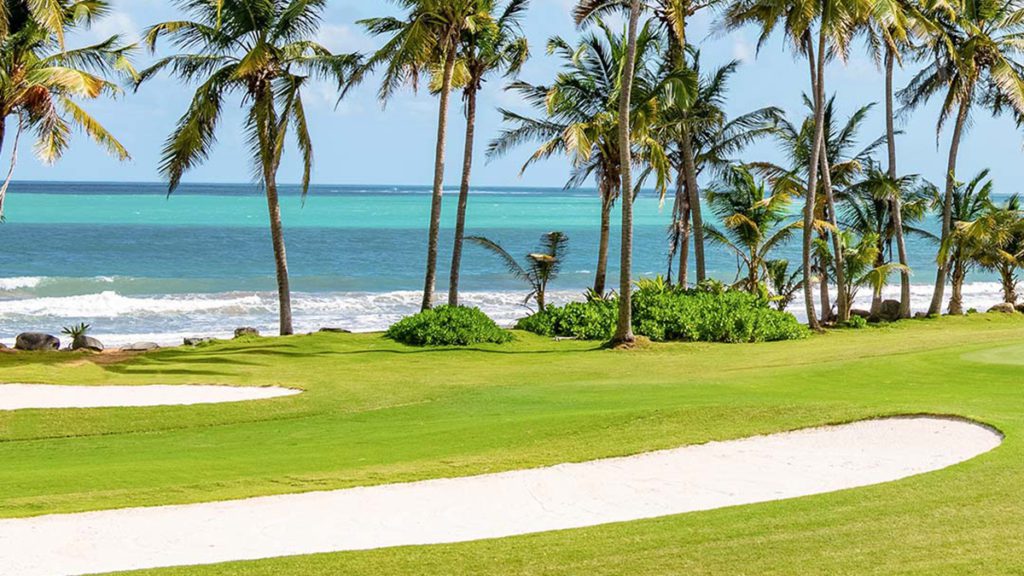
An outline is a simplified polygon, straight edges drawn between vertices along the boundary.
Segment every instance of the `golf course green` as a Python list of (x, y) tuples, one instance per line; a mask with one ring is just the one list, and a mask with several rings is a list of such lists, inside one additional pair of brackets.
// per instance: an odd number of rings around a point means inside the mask
[(98, 385), (205, 384), (298, 388), (303, 394), (251, 402), (151, 407), (0, 411), (0, 518), (212, 501), (481, 474), (600, 459), (707, 442), (887, 416), (926, 414), (957, 416), (987, 424), (1006, 435), (1001, 447), (959, 465), (895, 482), (820, 495), (601, 526), (457, 544), (382, 549), (136, 572), (161, 575), (510, 574), (1024, 574), (1024, 442), (1024, 315), (983, 314), (835, 331), (796, 341), (748, 345), (648, 344), (631, 351), (607, 350), (594, 343), (551, 340), (516, 331), (514, 343), (455, 349), (407, 348), (375, 334), (321, 334), (269, 339), (252, 338), (140, 355), (0, 352), (0, 380), (6, 383)]

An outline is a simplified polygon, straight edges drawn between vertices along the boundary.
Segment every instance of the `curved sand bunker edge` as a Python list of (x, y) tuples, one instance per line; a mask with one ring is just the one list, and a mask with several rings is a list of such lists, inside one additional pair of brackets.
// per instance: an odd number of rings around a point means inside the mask
[(990, 426), (961, 417), (912, 415), (887, 417), (645, 453), (639, 455), (472, 476), (192, 504), (120, 509), (0, 521), (0, 557), (7, 539), (12, 571), (0, 574), (94, 573), (139, 568), (192, 565), (309, 554), (471, 541), (618, 523), (815, 495), (887, 483), (951, 467), (996, 449), (1004, 436)]
[(203, 405), (257, 401), (293, 396), (304, 393), (303, 389), (278, 386), (240, 386), (215, 384), (143, 385), (71, 385), (32, 383), (0, 383), (0, 412), (10, 412), (22, 410), (55, 410), (117, 408), (136, 408)]

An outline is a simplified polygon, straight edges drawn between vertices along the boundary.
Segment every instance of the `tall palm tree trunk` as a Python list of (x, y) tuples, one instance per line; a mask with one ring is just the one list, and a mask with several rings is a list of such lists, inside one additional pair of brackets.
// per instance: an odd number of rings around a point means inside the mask
[[(826, 148), (822, 137), (820, 155), (823, 186), (826, 193), (826, 206), (829, 222), (832, 228), (829, 233), (832, 242), (833, 252), (833, 262), (835, 270), (837, 299), (837, 315), (839, 323), (849, 321), (850, 305), (845, 277), (845, 271), (842, 241), (840, 237), (835, 205), (834, 193), (831, 180), (831, 171)], [(821, 74), (819, 78), (821, 103), (824, 103), (824, 78)]]
[(453, 306), (459, 306), (459, 290), (460, 272), (464, 241), (466, 213), (470, 188), (474, 148), (477, 94), (475, 84), (471, 84), (466, 91), (466, 131), (462, 178), (458, 202), (457, 215), (449, 284), (449, 290), (448, 305)]
[(676, 202), (675, 210), (676, 214), (676, 225), (677, 247), (679, 260), (677, 278), (678, 285), (683, 288), (688, 287), (689, 251), (691, 228), (691, 210), (689, 194), (686, 188), (684, 175), (680, 172), (677, 179)]
[(265, 185), (271, 229), (271, 234), (275, 258), (279, 303), (279, 313), (280, 335), (284, 336), (294, 334), (290, 294), (290, 286), (285, 243), (276, 180), (273, 170), (266, 170)]
[(966, 275), (966, 271), (962, 263), (962, 258), (956, 257), (951, 275), (952, 286), (951, 287), (952, 292), (948, 307), (948, 313), (951, 315), (963, 315), (963, 305), (962, 288)]
[[(831, 321), (832, 317), (832, 308), (829, 283), (827, 273), (827, 267), (818, 256), (815, 260), (818, 272), (821, 276), (821, 280), (819, 283), (819, 294), (821, 311), (819, 320), (823, 323)], [(820, 233), (818, 238), (824, 242), (827, 242), (827, 237), (824, 233)]]
[(424, 289), (421, 310), (426, 310), (432, 307), (435, 286), (443, 193), (443, 185), (445, 165), (445, 154), (448, 114), (448, 108), (455, 63), (455, 54), (453, 49), (446, 55), (440, 95), (433, 189), (432, 198)]
[[(973, 89), (962, 99), (956, 120), (952, 137), (948, 160), (944, 197), (943, 217), (940, 243), (945, 243), (952, 231), (952, 214), (953, 194), (956, 183), (955, 174), (959, 148), (973, 93)], [(941, 313), (948, 270), (948, 263), (939, 261), (938, 265), (936, 281), (932, 300), (928, 311), (928, 315), (936, 315)]]
[[(894, 232), (899, 261), (902, 267), (900, 274), (901, 288), (899, 317), (904, 318), (910, 318), (912, 313), (911, 306), (911, 283), (908, 254), (904, 234), (904, 228), (902, 212), (902, 199), (897, 192), (897, 196), (891, 200)], [(885, 58), (885, 84), (886, 126), (888, 157), (888, 174), (891, 180), (895, 182), (898, 177), (897, 170), (897, 156), (895, 138), (894, 117), (895, 117), (893, 81), (895, 54), (891, 47), (887, 46)]]
[(601, 218), (598, 257), (593, 291), (596, 295), (603, 296), (606, 290), (606, 284), (611, 225), (611, 215), (615, 200), (618, 183), (611, 180), (607, 172), (603, 172), (599, 177), (599, 185), (601, 200)]
[(281, 337), (294, 334), (290, 294), (290, 285), (285, 244), (276, 176), (280, 160), (280, 152), (276, 152), (277, 130), (277, 115), (274, 109), (273, 95), (270, 88), (267, 86), (255, 93), (255, 101), (257, 121), (261, 125), (257, 127), (263, 176), (263, 181), (267, 203), (275, 262), (279, 304), (279, 329)]
[(1015, 267), (1004, 265), (999, 267), (1005, 303), (1016, 305), (1018, 298), (1016, 291), (1017, 279), (1015, 275)]
[(619, 140), (621, 159), (622, 233), (620, 275), (619, 315), (613, 343), (620, 344), (629, 344), (635, 341), (632, 325), (632, 299), (631, 282), (633, 230), (633, 200), (631, 139), (631, 98), (637, 46), (637, 31), (641, 9), (640, 0), (632, 0), (629, 19), (626, 61), (622, 73), (619, 109)]
[[(814, 138), (808, 170), (808, 181), (805, 206), (802, 245), (802, 262), (804, 269), (804, 291), (807, 320), (811, 329), (816, 330), (820, 329), (814, 305), (811, 272), (811, 263), (815, 218), (815, 199), (817, 187), (820, 152), (824, 136), (823, 132), (824, 108), (816, 72), (824, 69), (825, 36), (823, 30), (819, 34), (819, 43), (816, 65), (813, 47), (808, 36), (806, 40), (812, 87), (814, 94)], [(821, 282), (828, 282), (823, 277)]]
[(700, 195), (697, 181), (695, 161), (691, 135), (688, 129), (684, 127), (680, 143), (683, 160), (683, 169), (690, 212), (691, 213), (696, 279), (698, 283), (703, 282), (706, 278), (705, 244), (702, 211), (700, 201)]

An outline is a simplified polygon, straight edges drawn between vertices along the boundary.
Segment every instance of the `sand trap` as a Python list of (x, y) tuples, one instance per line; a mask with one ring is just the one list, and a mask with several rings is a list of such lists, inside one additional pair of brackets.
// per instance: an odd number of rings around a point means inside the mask
[(611, 523), (808, 495), (885, 482), (951, 466), (998, 447), (1002, 437), (989, 428), (959, 420), (935, 418), (896, 418), (687, 447), (634, 456), (489, 475), (211, 503), (0, 520), (0, 574), (22, 576), (79, 574), (406, 545), (457, 542)]
[(0, 384), (0, 411), (27, 409), (130, 407), (174, 405), (187, 405), (236, 402), (280, 397), (300, 394), (301, 390), (273, 387), (240, 387), (205, 385), (100, 386), (76, 386), (21, 384)]

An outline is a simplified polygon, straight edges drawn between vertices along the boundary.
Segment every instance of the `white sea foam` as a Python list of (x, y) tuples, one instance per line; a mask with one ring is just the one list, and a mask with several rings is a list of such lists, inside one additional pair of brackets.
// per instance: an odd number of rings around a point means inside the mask
[(43, 278), (39, 277), (10, 277), (8, 278), (0, 278), (0, 292), (5, 291), (12, 291), (20, 289), (33, 288), (37, 287), (42, 282)]
[[(180, 344), (184, 337), (199, 336), (230, 337), (235, 327), (253, 326), (270, 335), (277, 330), (277, 295), (271, 292), (234, 292), (210, 294), (183, 294), (156, 296), (129, 296), (110, 291), (73, 296), (0, 299), (0, 335), (8, 345), (16, 334), (23, 331), (38, 330), (59, 334), (61, 327), (80, 322), (90, 323), (94, 334), (110, 346), (139, 341), (151, 341), (163, 344)], [(421, 295), (418, 291), (378, 292), (293, 293), (294, 326), (298, 332), (312, 332), (324, 327), (341, 328), (357, 332), (382, 331), (400, 318), (418, 311)], [(510, 326), (531, 311), (523, 305), (524, 291), (478, 291), (463, 293), (462, 304), (479, 307), (503, 326)], [(1000, 284), (993, 282), (976, 282), (964, 286), (964, 307), (985, 310), (1001, 300)], [(931, 298), (932, 286), (916, 284), (911, 291), (914, 311), (926, 310)], [(582, 290), (557, 290), (548, 293), (548, 301), (556, 305), (583, 298)], [(867, 308), (870, 304), (870, 291), (862, 288), (857, 295), (856, 308)], [(789, 308), (801, 321), (805, 320), (802, 298), (798, 297)], [(886, 289), (885, 298), (898, 298), (898, 285)], [(438, 293), (437, 302), (445, 302), (445, 295)], [(4, 279), (13, 285), (15, 279)]]

